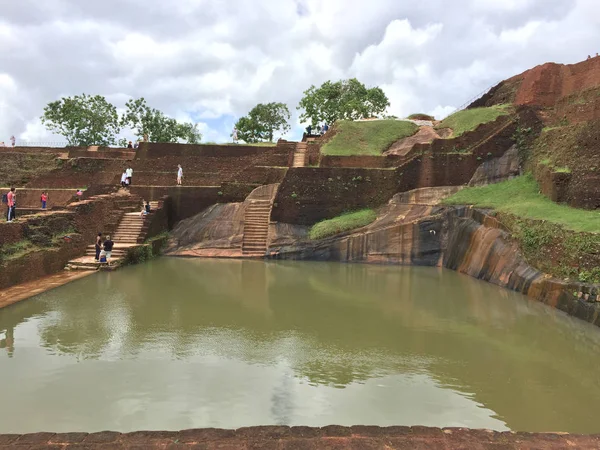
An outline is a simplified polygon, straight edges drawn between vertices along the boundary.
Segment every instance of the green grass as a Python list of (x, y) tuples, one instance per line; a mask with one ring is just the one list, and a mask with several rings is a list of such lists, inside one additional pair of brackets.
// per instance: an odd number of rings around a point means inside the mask
[(453, 137), (459, 136), (466, 132), (474, 130), (481, 124), (487, 123), (496, 120), (499, 116), (511, 114), (511, 105), (497, 105), (495, 106), (461, 110), (447, 117), (436, 126), (437, 129), (450, 128), (453, 130)]
[(417, 120), (434, 121), (435, 119), (434, 117), (423, 113), (416, 113), (409, 115), (407, 118), (411, 120)]
[(365, 226), (373, 222), (377, 217), (375, 211), (370, 209), (364, 209), (357, 211), (343, 214), (337, 217), (319, 222), (312, 227), (309, 232), (309, 238), (315, 240), (320, 239), (340, 233)]
[(416, 125), (408, 121), (388, 120), (377, 120), (373, 121), (362, 121), (358, 122), (350, 121), (340, 121), (336, 123), (337, 134), (327, 143), (322, 147), (322, 153), (326, 155), (340, 156), (361, 155), (370, 155), (379, 156), (393, 144), (397, 140), (413, 135), (419, 129)]
[(446, 204), (467, 204), (485, 208), (493, 208), (501, 212), (512, 214), (526, 219), (543, 220), (560, 225), (567, 229), (582, 232), (600, 233), (600, 212), (578, 209), (555, 203), (539, 192), (539, 186), (530, 173), (524, 176), (500, 183), (481, 187), (465, 188), (442, 202)]

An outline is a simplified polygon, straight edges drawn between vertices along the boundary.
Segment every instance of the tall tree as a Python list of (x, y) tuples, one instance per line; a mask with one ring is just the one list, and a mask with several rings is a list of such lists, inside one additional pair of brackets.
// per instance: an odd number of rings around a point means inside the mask
[(353, 120), (371, 117), (383, 113), (390, 104), (388, 98), (380, 87), (366, 88), (364, 84), (354, 78), (347, 80), (342, 80), (335, 82), (327, 81), (318, 88), (313, 85), (305, 91), (297, 109), (305, 111), (300, 115), (301, 122), (310, 120), (313, 125), (323, 121), (332, 124), (337, 120)]
[(121, 126), (133, 129), (137, 137), (141, 139), (146, 134), (150, 142), (176, 142), (181, 139), (189, 143), (199, 143), (202, 136), (198, 129), (196, 124), (188, 123), (181, 123), (174, 119), (167, 116), (160, 111), (147, 105), (144, 98), (133, 100), (129, 100), (126, 104), (126, 111), (121, 120)]
[(248, 143), (263, 141), (273, 142), (274, 132), (286, 133), (290, 128), (288, 121), (290, 118), (290, 113), (287, 106), (282, 103), (273, 102), (265, 104), (257, 104), (246, 116), (239, 119), (235, 126), (238, 131), (238, 138)]
[(115, 106), (109, 103), (104, 97), (99, 95), (93, 96), (83, 94), (72, 97), (64, 97), (59, 100), (50, 103), (45, 107), (41, 120), (48, 130), (65, 137), (69, 145), (80, 146), (98, 145), (106, 146), (115, 144), (115, 137), (120, 131), (118, 114)]

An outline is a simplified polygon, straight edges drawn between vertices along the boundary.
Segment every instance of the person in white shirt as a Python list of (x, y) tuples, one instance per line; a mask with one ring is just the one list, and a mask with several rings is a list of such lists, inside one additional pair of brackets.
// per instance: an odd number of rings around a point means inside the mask
[(127, 175), (126, 170), (124, 170), (121, 176), (121, 185), (124, 189), (126, 187), (127, 181)]
[(181, 165), (178, 165), (177, 180), (177, 185), (182, 185), (183, 171)]
[(126, 175), (128, 180), (128, 184), (130, 187), (132, 183), (132, 179), (133, 169), (129, 166), (126, 171)]

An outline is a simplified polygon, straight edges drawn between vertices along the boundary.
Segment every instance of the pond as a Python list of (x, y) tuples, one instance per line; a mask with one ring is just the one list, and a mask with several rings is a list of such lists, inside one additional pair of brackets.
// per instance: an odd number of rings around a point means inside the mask
[(599, 374), (600, 336), (597, 328), (506, 290), (445, 269), (310, 262), (276, 262), (163, 258), (112, 273), (98, 273), (0, 310), (0, 433), (159, 429), (170, 430), (201, 427), (237, 428), (243, 426), (275, 424), (320, 426), (332, 424), (459, 426), (501, 430), (599, 432), (600, 379)]

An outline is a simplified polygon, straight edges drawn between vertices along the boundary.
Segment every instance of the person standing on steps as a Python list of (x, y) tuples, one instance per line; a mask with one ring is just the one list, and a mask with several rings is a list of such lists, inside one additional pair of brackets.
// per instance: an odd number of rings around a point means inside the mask
[(124, 169), (122, 174), (121, 177), (121, 184), (122, 188), (126, 188), (127, 182), (127, 178), (126, 169)]
[(41, 195), (41, 207), (44, 211), (46, 208), (48, 197), (47, 192), (43, 191)]
[(109, 235), (104, 242), (104, 250), (106, 255), (107, 263), (110, 263), (110, 260), (114, 243), (111, 239)]
[(130, 165), (126, 171), (127, 179), (127, 183), (130, 187), (132, 183), (132, 178), (133, 170)]
[(179, 163), (178, 167), (177, 178), (177, 185), (180, 186), (182, 185), (183, 171), (181, 166)]
[(99, 261), (100, 257), (100, 253), (102, 249), (102, 233), (98, 233), (95, 244), (95, 260), (98, 261)]

